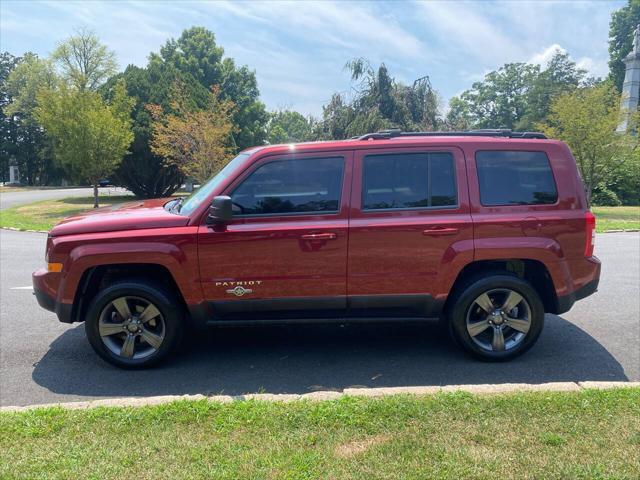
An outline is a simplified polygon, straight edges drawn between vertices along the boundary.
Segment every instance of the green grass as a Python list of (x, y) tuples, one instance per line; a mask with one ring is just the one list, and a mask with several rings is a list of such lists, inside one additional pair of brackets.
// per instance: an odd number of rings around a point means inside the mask
[(640, 206), (604, 207), (606, 206), (593, 206), (591, 210), (597, 218), (596, 227), (597, 232), (602, 232), (608, 230), (621, 230), (640, 229)]
[[(89, 210), (93, 208), (93, 197), (74, 197), (58, 200), (47, 200), (21, 206), (14, 207), (0, 211), (0, 227), (7, 227), (16, 228), (24, 230), (49, 230), (57, 223), (66, 217), (80, 213)], [(135, 200), (134, 196), (99, 196), (99, 203), (101, 207)]]
[(376, 399), (347, 397), (335, 401), (279, 403), (242, 401), (225, 404), (202, 401), (185, 401), (159, 406), (135, 408), (99, 408), (86, 410), (42, 409), (25, 412), (0, 414), (0, 478), (88, 478), (105, 479), (204, 478), (227, 479), (294, 479), (543, 478), (638, 478), (640, 474), (640, 388), (564, 393), (540, 392), (490, 396), (478, 396), (462, 393), (418, 397), (395, 396)]

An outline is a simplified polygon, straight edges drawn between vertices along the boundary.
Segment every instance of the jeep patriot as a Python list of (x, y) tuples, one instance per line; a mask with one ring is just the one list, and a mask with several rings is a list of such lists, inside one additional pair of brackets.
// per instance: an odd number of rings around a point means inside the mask
[(445, 323), (456, 342), (473, 356), (487, 361), (511, 360), (533, 346), (542, 331), (545, 313), (566, 313), (576, 301), (597, 291), (601, 264), (594, 254), (595, 223), (574, 158), (565, 143), (547, 139), (540, 133), (503, 130), (409, 133), (390, 130), (348, 140), (257, 147), (243, 151), (189, 197), (138, 201), (100, 209), (64, 219), (50, 231), (46, 245), (46, 267), (33, 273), (34, 291), (40, 306), (55, 312), (61, 322), (85, 322), (87, 338), (100, 357), (122, 368), (138, 368), (153, 365), (167, 357), (184, 332), (215, 325), (257, 325), (288, 322), (419, 321), (436, 318)]

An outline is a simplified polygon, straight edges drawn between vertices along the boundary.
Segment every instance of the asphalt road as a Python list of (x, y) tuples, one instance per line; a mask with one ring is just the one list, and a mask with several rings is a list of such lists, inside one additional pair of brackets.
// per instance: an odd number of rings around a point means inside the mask
[[(88, 188), (50, 189), (19, 190), (6, 192), (0, 192), (0, 210), (2, 210), (21, 205), (43, 200), (50, 200), (74, 197), (88, 197), (93, 196), (93, 187)], [(125, 195), (130, 192), (120, 187), (105, 187), (100, 189), (100, 195)]]
[(358, 386), (394, 386), (607, 380), (616, 381), (640, 381), (640, 233), (598, 234), (595, 253), (604, 261), (599, 293), (576, 304), (570, 312), (561, 316), (547, 315), (545, 329), (536, 346), (522, 357), (505, 364), (487, 364), (472, 360), (454, 346), (435, 325), (409, 325), (303, 326), (216, 329), (188, 344), (164, 366), (152, 370), (127, 372), (106, 364), (95, 355), (86, 341), (83, 325), (66, 325), (58, 322), (55, 315), (39, 308), (29, 288), (30, 273), (44, 263), (45, 235), (0, 230), (0, 405), (21, 405), (113, 397), (176, 394), (240, 394), (261, 391), (272, 393), (302, 393)]

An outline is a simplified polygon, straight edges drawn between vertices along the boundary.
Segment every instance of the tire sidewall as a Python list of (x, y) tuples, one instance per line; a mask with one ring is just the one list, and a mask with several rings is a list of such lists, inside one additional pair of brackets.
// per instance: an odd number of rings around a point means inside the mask
[[(89, 341), (95, 352), (108, 362), (121, 368), (130, 369), (146, 368), (157, 364), (173, 351), (181, 336), (183, 328), (182, 315), (176, 298), (160, 286), (141, 280), (130, 280), (117, 282), (101, 291), (96, 295), (89, 306), (85, 320), (85, 330)], [(162, 314), (165, 326), (165, 338), (159, 349), (149, 357), (142, 359), (124, 359), (112, 353), (103, 342), (99, 333), (99, 319), (103, 310), (112, 300), (124, 296), (134, 296), (139, 297), (154, 304)]]
[[(535, 289), (526, 281), (514, 276), (501, 274), (472, 280), (461, 291), (454, 301), (449, 315), (450, 331), (455, 341), (475, 357), (487, 361), (502, 361), (509, 360), (524, 353), (534, 345), (543, 329), (544, 321), (544, 307), (540, 298)], [(531, 309), (531, 327), (523, 341), (512, 349), (502, 352), (490, 352), (483, 349), (473, 341), (467, 330), (466, 321), (467, 312), (475, 299), (484, 292), (501, 288), (508, 288), (518, 293), (528, 302)]]

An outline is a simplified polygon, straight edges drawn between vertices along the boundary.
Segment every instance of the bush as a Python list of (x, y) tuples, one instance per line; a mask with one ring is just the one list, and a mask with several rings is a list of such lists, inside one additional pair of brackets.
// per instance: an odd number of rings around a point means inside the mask
[(594, 190), (592, 195), (591, 202), (592, 204), (602, 206), (618, 206), (623, 205), (616, 193), (610, 189), (605, 185), (598, 185)]

